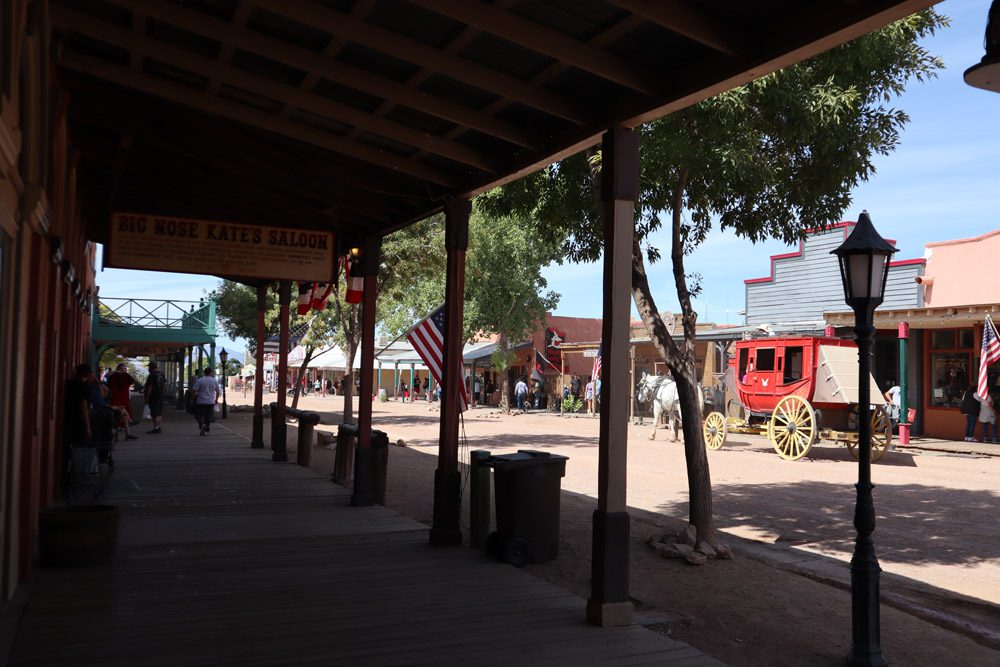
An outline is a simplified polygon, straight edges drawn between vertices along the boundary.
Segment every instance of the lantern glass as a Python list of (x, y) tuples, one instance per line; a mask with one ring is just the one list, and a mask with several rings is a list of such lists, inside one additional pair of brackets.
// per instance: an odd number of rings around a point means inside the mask
[(228, 354), (224, 347), (219, 354), (219, 357), (223, 364), (227, 361), (228, 355)]
[(883, 295), (885, 272), (888, 256), (880, 253), (850, 254), (842, 260), (846, 262), (845, 273), (849, 276), (847, 297), (851, 299), (881, 299)]

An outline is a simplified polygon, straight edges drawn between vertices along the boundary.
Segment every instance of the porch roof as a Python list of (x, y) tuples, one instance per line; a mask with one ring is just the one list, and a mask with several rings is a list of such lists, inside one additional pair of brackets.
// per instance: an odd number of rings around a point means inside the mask
[(69, 121), (79, 160), (80, 197), (90, 239), (104, 242), (112, 209), (335, 231), (349, 245), (364, 237), (380, 236), (439, 211), (445, 200), (472, 196), (595, 144), (609, 126), (633, 126), (664, 115), (859, 36), (932, 4), (934, 0), (774, 0), (752, 3), (730, 0), (703, 2), (623, 0), (498, 0), (494, 3), (451, 0), (325, 0), (316, 3), (273, 0), (200, 0), (180, 3), (151, 0), (56, 0), (44, 6), (59, 39), (59, 84), (70, 92)]

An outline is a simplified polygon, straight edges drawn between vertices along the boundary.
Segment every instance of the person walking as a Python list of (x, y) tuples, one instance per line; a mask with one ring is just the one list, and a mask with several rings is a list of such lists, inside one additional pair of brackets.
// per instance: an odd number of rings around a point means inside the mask
[(900, 419), (901, 397), (901, 388), (894, 380), (890, 380), (886, 383), (890, 386), (883, 394), (888, 403), (889, 416), (894, 426), (898, 424)]
[(980, 411), (980, 406), (977, 400), (976, 392), (976, 387), (970, 385), (964, 394), (961, 404), (960, 411), (966, 418), (966, 428), (964, 441), (969, 442), (975, 441), (973, 436), (978, 415)]
[(976, 398), (980, 403), (980, 408), (978, 416), (978, 420), (982, 425), (982, 443), (997, 443), (996, 415), (990, 395), (988, 393), (984, 396), (980, 396), (976, 393)]
[(146, 381), (144, 389), (144, 395), (145, 403), (148, 407), (153, 424), (153, 428), (146, 433), (149, 434), (160, 434), (165, 392), (166, 380), (165, 376), (158, 368), (157, 362), (151, 362), (149, 366), (149, 374)]
[(125, 432), (125, 441), (138, 440), (137, 436), (131, 434), (130, 427), (138, 424), (132, 416), (130, 406), (130, 391), (132, 386), (139, 386), (138, 381), (127, 372), (127, 366), (123, 363), (119, 363), (116, 368), (115, 372), (108, 377), (108, 385), (110, 393), (109, 403), (112, 408), (116, 408), (122, 416), (120, 423)]
[(588, 413), (593, 415), (594, 411), (594, 382), (589, 377), (585, 387), (585, 397)]
[(517, 408), (519, 411), (524, 412), (525, 410), (526, 399), (528, 394), (528, 387), (523, 377), (520, 377), (517, 382), (514, 390)]
[(579, 375), (573, 373), (570, 383), (570, 394), (576, 399), (580, 399), (581, 381)]
[(194, 413), (199, 425), (200, 435), (207, 435), (210, 431), (210, 425), (213, 420), (215, 406), (219, 401), (221, 394), (219, 385), (214, 376), (213, 368), (206, 368), (203, 376), (196, 381), (193, 388), (195, 393)]

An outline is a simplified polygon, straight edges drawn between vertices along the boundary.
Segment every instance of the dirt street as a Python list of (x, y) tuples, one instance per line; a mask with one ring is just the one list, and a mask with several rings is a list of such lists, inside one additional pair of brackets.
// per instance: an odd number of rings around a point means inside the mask
[[(733, 665), (841, 664), (850, 642), (850, 598), (846, 585), (855, 532), (852, 524), (857, 467), (844, 447), (825, 443), (814, 447), (807, 459), (794, 462), (781, 461), (765, 438), (734, 434), (720, 451), (709, 452), (718, 540), (733, 546), (737, 558), (696, 567), (658, 557), (645, 542), (649, 537), (679, 530), (687, 523), (687, 484), (682, 445), (662, 428), (651, 443), (647, 425), (630, 427), (628, 499), (632, 518), (631, 587), (639, 621), (687, 642)], [(894, 665), (1000, 664), (1000, 523), (997, 518), (1000, 458), (896, 451), (872, 467), (878, 522), (874, 538), (883, 573), (882, 638), (886, 655)], [(463, 461), (471, 448), (500, 453), (531, 447), (569, 456), (564, 484), (559, 560), (527, 567), (529, 571), (586, 597), (590, 589), (590, 516), (596, 505), (598, 419), (542, 413), (505, 416), (483, 409), (465, 413)], [(436, 405), (389, 402), (374, 404), (374, 423), (406, 448), (391, 447), (387, 505), (429, 525), (439, 423)], [(324, 425), (338, 423), (342, 402), (338, 397), (305, 397), (298, 407), (322, 412)], [(314, 468), (327, 473), (332, 467), (332, 453), (322, 448), (313, 449)], [(249, 415), (234, 412), (227, 426), (249, 434)], [(294, 428), (289, 429), (289, 449), (294, 449)]]

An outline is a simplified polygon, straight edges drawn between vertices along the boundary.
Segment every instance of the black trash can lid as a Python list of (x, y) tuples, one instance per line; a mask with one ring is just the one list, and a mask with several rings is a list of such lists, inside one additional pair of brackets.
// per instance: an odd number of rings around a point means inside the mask
[(560, 455), (547, 452), (531, 450), (520, 450), (515, 453), (492, 456), (486, 463), (492, 467), (506, 469), (529, 466), (562, 463), (568, 460), (567, 456)]

